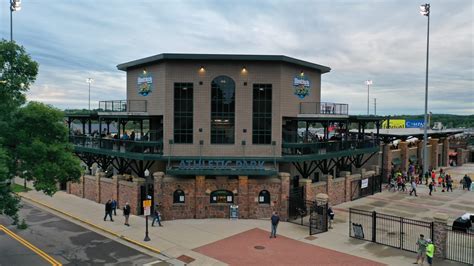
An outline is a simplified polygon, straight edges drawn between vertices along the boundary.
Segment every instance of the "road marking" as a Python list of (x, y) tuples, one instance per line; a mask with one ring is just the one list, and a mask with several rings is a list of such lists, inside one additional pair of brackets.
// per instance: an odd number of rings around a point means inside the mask
[(54, 266), (61, 266), (62, 264), (32, 244), (19, 236), (4, 226), (0, 224), (0, 230), (2, 230), (11, 237), (19, 242), (31, 250), (50, 263)]
[(151, 262), (150, 262), (142, 265), (145, 266), (151, 266), (158, 263), (162, 262), (162, 260), (158, 260)]
[(52, 210), (74, 219), (90, 226), (98, 229), (117, 237), (126, 241), (134, 244), (158, 254), (165, 256), (160, 250), (150, 246), (144, 244), (124, 236), (107, 229), (95, 224), (91, 222), (89, 222), (71, 214), (48, 205), (39, 201), (23, 195), (19, 196), (23, 198), (31, 201), (44, 207)]

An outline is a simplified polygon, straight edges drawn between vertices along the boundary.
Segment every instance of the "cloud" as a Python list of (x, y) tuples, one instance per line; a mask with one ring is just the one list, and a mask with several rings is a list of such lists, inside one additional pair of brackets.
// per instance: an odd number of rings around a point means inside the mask
[[(370, 95), (377, 98), (379, 114), (423, 113), (424, 103), (427, 18), (418, 14), (418, 3), (409, 0), (369, 1), (342, 0), (338, 1), (290, 1), (276, 0), (252, 1), (248, 0), (234, 1), (136, 1), (132, 4), (126, 0), (108, 1), (83, 0), (79, 2), (57, 2), (48, 6), (40, 1), (23, 1), (23, 10), (14, 13), (14, 36), (41, 65), (38, 80), (28, 95), (28, 99), (44, 101), (61, 108), (87, 107), (88, 92), (85, 77), (94, 77), (96, 81), (91, 89), (91, 97), (94, 101), (125, 97), (125, 74), (115, 68), (116, 64), (164, 52), (208, 53), (282, 54), (332, 67), (332, 71), (322, 77), (322, 100), (348, 103), (352, 114), (366, 113), (367, 91), (363, 81), (370, 78), (374, 81)], [(429, 87), (429, 109), (435, 113), (474, 114), (473, 2), (460, 0), (450, 1), (432, 0), (431, 5)], [(0, 25), (9, 25), (8, 0), (0, 3)], [(0, 35), (5, 38), (9, 37), (8, 27), (0, 27)]]

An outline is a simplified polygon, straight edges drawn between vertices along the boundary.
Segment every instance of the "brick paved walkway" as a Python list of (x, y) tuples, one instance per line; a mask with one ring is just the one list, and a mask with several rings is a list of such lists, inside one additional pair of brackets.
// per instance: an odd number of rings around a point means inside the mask
[(258, 228), (255, 228), (227, 238), (193, 249), (195, 251), (231, 265), (323, 265), (385, 265), (370, 260), (339, 252), (294, 240), (283, 236), (279, 236), (275, 239), (269, 239), (269, 232)]

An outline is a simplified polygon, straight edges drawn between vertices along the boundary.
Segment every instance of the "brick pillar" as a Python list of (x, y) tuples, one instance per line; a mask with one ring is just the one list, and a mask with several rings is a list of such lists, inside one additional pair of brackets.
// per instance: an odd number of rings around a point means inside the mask
[(312, 180), (304, 178), (303, 178), (299, 180), (299, 184), (300, 186), (304, 186), (305, 193), (306, 197), (306, 200), (315, 200), (315, 196), (317, 195), (313, 195), (311, 187), (312, 181)]
[(429, 144), (431, 145), (431, 152), (430, 165), (434, 168), (438, 168), (439, 166), (438, 158), (439, 148), (438, 143), (438, 139), (435, 139), (433, 138), (429, 140)]
[(457, 151), (457, 155), (456, 164), (458, 166), (462, 166), (464, 162), (464, 151), (463, 153), (464, 149), (462, 148), (457, 148), (456, 153)]
[(155, 172), (154, 174), (153, 172), (154, 188), (154, 200), (155, 204), (162, 203), (163, 203), (163, 196), (164, 198), (163, 192), (162, 183), (164, 176), (164, 172)]
[(422, 165), (423, 163), (423, 140), (422, 140), (417, 143), (417, 156), (419, 165)]
[(101, 181), (100, 183), (101, 178), (105, 178), (105, 173), (97, 171), (95, 176), (96, 178), (96, 197), (95, 201), (99, 203), (100, 203), (101, 187)]
[(85, 198), (85, 175), (82, 175), (80, 180), (81, 184), (81, 197), (84, 198)]
[(329, 202), (333, 201), (330, 199), (334, 199), (334, 194), (333, 196), (334, 191), (333, 186), (334, 182), (333, 178), (334, 179), (332, 175), (327, 175), (327, 194), (329, 197)]
[(409, 151), (408, 146), (408, 142), (404, 141), (401, 141), (398, 146), (399, 146), (400, 150), (401, 158), (401, 169), (402, 171), (406, 171), (408, 170), (409, 162), (409, 154), (408, 156)]
[(449, 142), (448, 138), (444, 138), (443, 140), (442, 138), (443, 147), (442, 160), (442, 165), (446, 167), (449, 166)]
[(205, 192), (206, 191), (205, 182), (205, 176), (196, 176), (195, 191), (195, 218), (200, 219), (206, 218), (206, 214), (207, 212), (205, 208), (206, 204), (205, 205), (206, 200), (209, 200), (208, 197)]
[(443, 213), (435, 213), (434, 216), (433, 238), (433, 242), (435, 246), (435, 257), (443, 259), (446, 257), (447, 241), (447, 234), (448, 230), (447, 225), (447, 221), (449, 217), (447, 214)]
[(341, 177), (344, 177), (345, 179), (345, 183), (344, 181), (345, 187), (345, 202), (347, 202), (351, 200), (351, 183), (352, 179), (350, 178), (350, 174), (352, 174), (348, 171), (341, 171), (340, 173)]
[(120, 195), (119, 188), (119, 181), (122, 180), (123, 177), (120, 175), (115, 175), (117, 176), (112, 176), (113, 182), (113, 198), (116, 199), (117, 203), (117, 207), (120, 208), (121, 206), (119, 204), (120, 200), (119, 199)]
[[(146, 184), (146, 179), (144, 178), (134, 178), (132, 184), (133, 184), (133, 188), (132, 186), (133, 191), (131, 197), (131, 201), (134, 201), (134, 203), (130, 202), (132, 209), (134, 209), (136, 210), (134, 214), (137, 215), (142, 212), (141, 208), (143, 208), (141, 200), (141, 186)], [(135, 208), (132, 207), (135, 205)]]
[(388, 143), (384, 143), (383, 146), (383, 169), (384, 174), (383, 178), (386, 182), (390, 176), (392, 168), (392, 153), (390, 149), (390, 145)]
[(248, 181), (248, 176), (239, 176), (238, 179), (239, 180), (238, 187), (238, 198), (239, 212), (239, 216), (242, 218), (248, 218), (249, 214), (249, 203), (250, 205), (249, 199), (248, 192), (249, 194)]
[(281, 181), (281, 206), (279, 215), (282, 220), (286, 221), (288, 217), (288, 201), (290, 185), (290, 174), (288, 173), (281, 172), (278, 174)]

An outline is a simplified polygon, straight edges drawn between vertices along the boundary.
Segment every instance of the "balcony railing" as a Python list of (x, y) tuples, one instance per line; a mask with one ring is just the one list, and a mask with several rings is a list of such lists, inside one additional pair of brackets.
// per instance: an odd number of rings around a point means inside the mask
[(99, 104), (99, 111), (106, 112), (146, 112), (147, 110), (147, 101), (145, 100), (113, 100), (111, 101), (100, 101)]
[(151, 154), (156, 154), (163, 155), (163, 141), (142, 141), (132, 140), (110, 139), (100, 138), (85, 136), (69, 136), (69, 141), (75, 145), (83, 147), (108, 150), (120, 152), (138, 153)]
[(301, 103), (300, 104), (300, 114), (313, 114), (344, 115), (348, 115), (348, 104), (335, 103), (323, 102), (303, 102)]
[(282, 156), (295, 155), (323, 154), (359, 149), (374, 148), (379, 146), (379, 141), (375, 140), (356, 140), (352, 141), (328, 141), (309, 143), (282, 143)]

